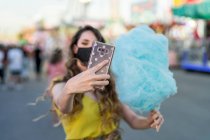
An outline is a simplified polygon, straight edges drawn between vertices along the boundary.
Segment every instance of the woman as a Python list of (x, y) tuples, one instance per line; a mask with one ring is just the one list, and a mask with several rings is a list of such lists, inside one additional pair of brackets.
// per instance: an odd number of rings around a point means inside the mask
[[(59, 116), (66, 134), (66, 139), (69, 140), (96, 140), (100, 139), (109, 140), (120, 140), (120, 134), (118, 131), (119, 121), (122, 117), (133, 129), (140, 129), (155, 128), (159, 130), (164, 121), (162, 115), (157, 111), (151, 111), (148, 117), (139, 116), (131, 110), (128, 106), (121, 103), (118, 98), (115, 90), (115, 86), (113, 81), (109, 74), (104, 74), (98, 75), (94, 74), (109, 62), (105, 61), (92, 68), (87, 70), (87, 64), (91, 51), (92, 47), (92, 43), (95, 41), (105, 42), (102, 36), (98, 30), (90, 26), (86, 26), (78, 31), (73, 38), (70, 46), (71, 54), (66, 66), (67, 66), (67, 73), (63, 78), (57, 79), (52, 82), (51, 89), (55, 109)], [(99, 90), (101, 89), (97, 88), (102, 86), (105, 86), (104, 90)]]

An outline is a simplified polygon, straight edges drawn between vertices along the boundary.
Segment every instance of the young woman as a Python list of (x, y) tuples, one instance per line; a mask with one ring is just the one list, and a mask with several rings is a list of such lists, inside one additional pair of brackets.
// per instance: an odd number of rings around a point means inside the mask
[[(53, 81), (50, 89), (53, 97), (54, 107), (59, 116), (66, 134), (66, 140), (96, 140), (100, 139), (105, 140), (117, 140), (121, 139), (119, 131), (119, 122), (122, 117), (132, 128), (137, 129), (141, 129), (154, 128), (159, 130), (164, 120), (161, 114), (157, 111), (151, 111), (148, 117), (139, 116), (134, 112), (126, 105), (120, 102), (117, 96), (113, 79), (109, 74), (104, 74), (98, 75), (94, 74), (109, 62), (108, 61), (104, 61), (91, 69), (87, 69), (87, 64), (91, 51), (92, 47), (92, 43), (95, 41), (105, 42), (102, 36), (98, 30), (90, 26), (86, 26), (78, 31), (73, 38), (70, 47), (71, 53), (69, 59), (66, 65), (67, 69), (66, 75), (62, 78), (57, 79)], [(105, 86), (104, 90), (99, 89), (100, 86)]]

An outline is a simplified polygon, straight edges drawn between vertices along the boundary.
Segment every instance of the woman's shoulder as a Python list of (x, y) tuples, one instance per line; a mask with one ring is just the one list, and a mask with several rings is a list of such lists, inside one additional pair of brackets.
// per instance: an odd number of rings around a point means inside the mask
[(56, 83), (53, 87), (52, 89), (63, 89), (64, 85), (65, 87), (65, 82), (58, 82), (60, 83)]
[(61, 92), (65, 85), (65, 82), (58, 82), (60, 83), (56, 83), (52, 88), (52, 92), (53, 94), (57, 94)]
[(65, 82), (58, 82), (60, 83), (56, 83), (52, 88), (51, 93), (54, 101), (56, 102), (61, 94), (65, 85)]

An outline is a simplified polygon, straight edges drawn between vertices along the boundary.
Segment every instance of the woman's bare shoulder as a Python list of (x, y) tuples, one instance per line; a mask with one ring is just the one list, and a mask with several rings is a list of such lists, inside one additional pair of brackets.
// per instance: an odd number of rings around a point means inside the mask
[(60, 94), (63, 89), (65, 85), (65, 82), (59, 82), (61, 83), (57, 83), (53, 86), (52, 91), (53, 96), (55, 96), (59, 94)]
[(60, 83), (56, 83), (53, 87), (52, 90), (61, 89), (63, 89), (64, 85), (65, 87), (65, 82), (58, 82)]

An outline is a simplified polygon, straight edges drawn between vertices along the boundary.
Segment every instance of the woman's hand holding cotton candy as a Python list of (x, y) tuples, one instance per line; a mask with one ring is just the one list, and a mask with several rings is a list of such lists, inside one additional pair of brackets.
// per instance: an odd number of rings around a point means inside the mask
[(155, 110), (154, 110), (150, 112), (147, 118), (149, 124), (151, 128), (157, 129), (156, 130), (158, 133), (164, 121), (164, 119), (160, 112)]
[(95, 87), (104, 86), (108, 85), (109, 83), (108, 79), (110, 78), (110, 75), (106, 74), (96, 75), (95, 73), (101, 69), (104, 66), (109, 62), (105, 60), (105, 61), (102, 62), (94, 67), (87, 70), (79, 74), (68, 80), (64, 88), (64, 92), (68, 94), (81, 93), (87, 92), (90, 91), (94, 91), (95, 89)]

